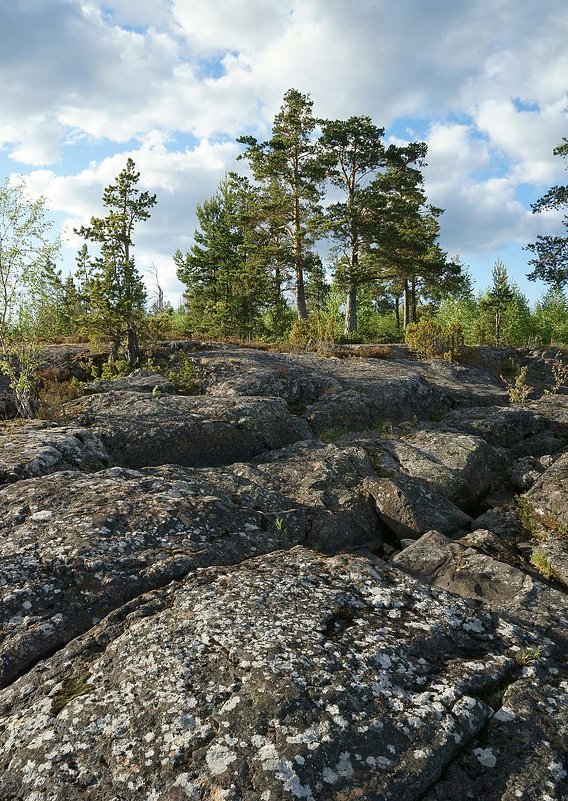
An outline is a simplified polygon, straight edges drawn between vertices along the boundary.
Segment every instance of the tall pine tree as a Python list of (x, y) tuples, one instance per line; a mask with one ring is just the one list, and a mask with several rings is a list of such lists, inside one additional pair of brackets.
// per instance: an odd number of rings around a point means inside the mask
[(370, 117), (352, 117), (347, 120), (323, 121), (319, 147), (330, 183), (343, 190), (344, 199), (330, 205), (327, 210), (328, 229), (342, 256), (340, 272), (335, 276), (346, 289), (345, 333), (348, 334), (357, 330), (357, 289), (363, 278), (360, 255), (365, 241), (366, 192), (365, 187), (372, 174), (384, 164), (385, 152), (382, 139), (385, 130), (374, 125)]
[(285, 94), (280, 112), (276, 115), (270, 140), (260, 143), (252, 136), (242, 137), (237, 140), (247, 146), (243, 155), (250, 163), (254, 178), (278, 196), (279, 202), (275, 204), (273, 210), (277, 215), (278, 229), (286, 236), (282, 242), (285, 259), (290, 251), (293, 268), (297, 313), (299, 319), (306, 319), (305, 275), (312, 263), (311, 253), (318, 228), (320, 210), (318, 205), (322, 194), (321, 187), (325, 172), (316, 152), (316, 142), (313, 135), (317, 123), (312, 113), (313, 103), (309, 96), (291, 88)]
[(116, 181), (105, 189), (103, 195), (103, 205), (109, 212), (102, 218), (92, 217), (89, 226), (83, 226), (74, 232), (99, 246), (99, 254), (94, 258), (84, 287), (88, 297), (88, 311), (85, 322), (91, 333), (111, 341), (111, 357), (115, 359), (121, 346), (125, 340), (129, 363), (133, 366), (140, 360), (139, 331), (144, 315), (146, 291), (132, 254), (134, 230), (137, 223), (149, 219), (151, 210), (156, 203), (156, 196), (137, 189), (140, 173), (135, 170), (135, 162), (129, 157), (126, 166), (117, 177)]

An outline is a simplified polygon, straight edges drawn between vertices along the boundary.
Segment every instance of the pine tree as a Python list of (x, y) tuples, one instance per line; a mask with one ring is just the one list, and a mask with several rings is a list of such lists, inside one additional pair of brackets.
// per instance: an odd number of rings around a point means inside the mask
[(374, 125), (370, 117), (352, 117), (347, 120), (323, 121), (319, 146), (322, 160), (326, 167), (328, 177), (332, 184), (342, 189), (344, 193), (344, 200), (330, 205), (326, 213), (328, 229), (343, 257), (340, 261), (341, 269), (336, 278), (346, 287), (345, 335), (357, 331), (357, 289), (363, 278), (360, 261), (361, 251), (365, 242), (365, 216), (367, 212), (365, 185), (372, 174), (384, 164), (385, 152), (382, 140), (385, 130)]
[(196, 212), (200, 227), (194, 233), (194, 246), (184, 257), (179, 250), (174, 256), (178, 277), (186, 286), (185, 300), (189, 324), (194, 332), (210, 336), (224, 337), (237, 334), (244, 338), (258, 331), (262, 312), (271, 295), (269, 278), (265, 262), (254, 253), (256, 246), (255, 227), (257, 195), (247, 180), (231, 173), (221, 182), (215, 195), (197, 206)]
[(325, 171), (317, 156), (315, 140), (312, 135), (317, 124), (312, 112), (313, 103), (308, 95), (304, 95), (293, 88), (285, 92), (283, 104), (274, 121), (271, 139), (261, 144), (252, 136), (240, 137), (237, 141), (245, 145), (246, 149), (242, 156), (250, 162), (254, 177), (279, 198), (273, 210), (277, 215), (277, 226), (288, 241), (282, 243), (285, 256), (291, 251), (298, 319), (307, 319), (305, 292), (305, 274), (310, 265), (310, 255), (317, 232), (320, 213), (321, 185), (325, 175)]
[(486, 311), (492, 314), (494, 326), (494, 340), (497, 347), (501, 346), (501, 331), (504, 315), (508, 305), (510, 304), (514, 296), (513, 288), (509, 280), (506, 268), (502, 261), (498, 258), (492, 270), (492, 285), (486, 293), (480, 298), (479, 304), (481, 311)]
[[(527, 245), (526, 249), (535, 254), (535, 258), (528, 262), (535, 267), (527, 276), (529, 280), (533, 281), (538, 279), (558, 288), (564, 287), (568, 282), (568, 216), (565, 213), (563, 223), (566, 233), (554, 236), (537, 236), (537, 242)], [(568, 185), (553, 187), (531, 207), (534, 214), (551, 209), (559, 209), (568, 207)], [(562, 144), (554, 149), (554, 154), (568, 159), (568, 139), (564, 139)]]
[[(125, 339), (129, 364), (133, 366), (140, 360), (139, 329), (144, 316), (146, 293), (142, 279), (136, 268), (132, 252), (134, 245), (133, 236), (136, 223), (149, 219), (151, 210), (156, 203), (156, 196), (139, 190), (137, 186), (140, 176), (132, 159), (128, 158), (126, 165), (117, 177), (116, 182), (105, 188), (103, 195), (103, 205), (109, 211), (104, 218), (92, 217), (89, 225), (74, 231), (86, 240), (98, 244), (101, 253), (90, 263), (84, 286), (88, 299), (88, 310), (84, 321), (87, 328), (96, 336), (109, 338), (111, 344), (111, 358), (115, 359)], [(85, 248), (83, 256), (88, 258)]]
[(369, 231), (367, 236), (369, 244), (365, 256), (368, 274), (367, 279), (383, 282), (394, 282), (400, 286), (404, 305), (404, 326), (417, 321), (417, 308), (420, 295), (435, 297), (441, 287), (453, 288), (462, 280), (460, 263), (449, 261), (438, 243), (440, 228), (438, 220), (443, 210), (428, 204), (421, 170), (427, 151), (426, 143), (415, 142), (403, 147), (390, 146), (386, 153), (386, 169), (377, 175), (367, 191), (368, 212), (366, 218)]

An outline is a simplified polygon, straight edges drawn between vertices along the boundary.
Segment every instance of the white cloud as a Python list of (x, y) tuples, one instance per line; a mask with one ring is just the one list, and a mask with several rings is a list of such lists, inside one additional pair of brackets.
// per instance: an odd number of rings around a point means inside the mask
[[(541, 188), (564, 179), (562, 162), (551, 153), (566, 132), (568, 5), (562, 0), (536, 4), (523, 0), (433, 0), (429, 2), (374, 0), (219, 0), (210, 4), (189, 0), (0, 0), (0, 82), (0, 146), (18, 166), (42, 167), (30, 173), (30, 187), (45, 194), (71, 227), (100, 212), (102, 190), (133, 155), (146, 188), (157, 192), (159, 203), (141, 238), (139, 258), (165, 266), (176, 247), (188, 248), (195, 221), (194, 204), (212, 193), (224, 171), (235, 167), (236, 144), (225, 140), (246, 132), (265, 138), (285, 90), (293, 86), (313, 96), (316, 114), (335, 118), (369, 113), (378, 125), (429, 128), (427, 182), (431, 201), (447, 209), (441, 221), (447, 248), (485, 252), (555, 226), (558, 215), (534, 216), (519, 199), (519, 184), (534, 184)], [(194, 137), (187, 150), (178, 144), (178, 137)], [(89, 147), (96, 146), (96, 163), (88, 165)]]

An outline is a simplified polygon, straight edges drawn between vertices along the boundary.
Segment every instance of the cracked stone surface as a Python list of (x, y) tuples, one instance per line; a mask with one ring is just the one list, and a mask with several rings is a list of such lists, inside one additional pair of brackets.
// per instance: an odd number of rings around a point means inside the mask
[[(386, 348), (387, 358), (350, 358), (356, 349), (337, 349), (344, 358), (320, 358), (313, 354), (278, 354), (191, 342), (172, 345), (165, 355), (172, 365), (179, 349), (195, 362), (199, 396), (184, 397), (157, 374), (133, 374), (121, 382), (103, 382), (66, 407), (66, 423), (12, 422), (0, 426), (0, 765), (0, 801), (294, 801), (567, 801), (567, 555), (568, 397), (550, 395), (522, 406), (509, 407), (499, 377), (504, 352), (479, 348), (478, 367), (412, 360), (405, 348)], [(550, 385), (550, 358), (523, 354), (540, 386)], [(61, 368), (80, 353), (56, 348), (53, 357)]]
[(229, 463), (251, 458), (267, 450), (279, 448), (298, 440), (311, 438), (312, 433), (306, 421), (289, 413), (285, 402), (278, 398), (202, 396), (190, 397), (175, 395), (154, 396), (139, 392), (113, 391), (84, 397), (67, 403), (65, 407), (66, 416), (81, 425), (87, 426), (101, 438), (116, 464), (131, 468), (168, 463), (196, 466)]
[(532, 641), (530, 634), (500, 621), (481, 609), (388, 567), (377, 571), (366, 560), (347, 555), (328, 558), (300, 548), (252, 559), (234, 568), (216, 567), (137, 599), (3, 692), (0, 698), (1, 764), (0, 792), (5, 799), (117, 799), (225, 798), (245, 801), (350, 798), (419, 799), (469, 742), (485, 727), (495, 711), (483, 697), (516, 670), (515, 649)]

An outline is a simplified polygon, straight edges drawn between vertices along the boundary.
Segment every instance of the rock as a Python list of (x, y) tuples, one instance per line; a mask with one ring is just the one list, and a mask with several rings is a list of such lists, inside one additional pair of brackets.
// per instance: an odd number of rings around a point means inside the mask
[(232, 498), (236, 504), (259, 510), (270, 520), (279, 520), (278, 525), (289, 532), (292, 539), (327, 552), (334, 552), (339, 549), (381, 543), (388, 530), (381, 522), (373, 499), (368, 491), (367, 480), (376, 477), (365, 452), (354, 448), (339, 448), (334, 445), (313, 440), (294, 444), (286, 448), (263, 455), (248, 463), (236, 463), (227, 468), (190, 469), (173, 465), (143, 469), (145, 474), (152, 475), (156, 473), (172, 480), (190, 481), (197, 486), (200, 480)]
[(377, 514), (376, 505), (368, 487), (368, 480), (376, 478), (365, 451), (354, 448), (339, 448), (332, 444), (310, 441), (295, 444), (284, 449), (261, 456), (255, 462), (234, 467), (234, 472), (259, 486), (290, 498), (291, 504), (298, 504), (307, 509), (310, 522), (310, 530), (307, 543), (312, 547), (328, 551), (382, 541), (387, 530)]
[(109, 380), (97, 380), (86, 385), (83, 390), (86, 395), (96, 394), (106, 392), (131, 392), (172, 394), (175, 393), (175, 386), (173, 382), (164, 376), (155, 372), (141, 369), (137, 369), (125, 377)]
[(478, 529), (485, 530), (489, 530), (510, 547), (514, 548), (521, 539), (526, 536), (526, 532), (519, 518), (518, 509), (514, 506), (498, 506), (475, 518), (471, 526), (472, 532)]
[(65, 416), (89, 427), (100, 436), (116, 464), (131, 468), (168, 463), (200, 466), (230, 463), (250, 458), (265, 451), (282, 447), (295, 441), (312, 438), (311, 432), (305, 420), (289, 414), (285, 401), (275, 398), (237, 397), (233, 398), (221, 397), (149, 396), (141, 392), (105, 392), (79, 399), (65, 404)]
[(400, 474), (391, 478), (379, 478), (368, 483), (369, 492), (374, 499), (379, 514), (384, 523), (400, 538), (415, 538), (434, 528), (447, 533), (455, 533), (467, 530), (472, 522), (471, 518), (440, 494), (427, 488), (417, 480)]
[(419, 363), (411, 360), (390, 361), (368, 358), (322, 358), (312, 354), (277, 354), (225, 347), (201, 351), (201, 362), (206, 374), (204, 391), (208, 394), (230, 396), (265, 395), (282, 397), (292, 406), (301, 408), (316, 435), (333, 429), (361, 428), (387, 419), (396, 420), (410, 419), (414, 415), (425, 417), (440, 410), (469, 405), (481, 406), (504, 402), (506, 394), (496, 380), (485, 370), (440, 362)]
[(62, 426), (47, 422), (18, 420), (0, 425), (0, 484), (10, 483), (18, 480), (40, 476), (62, 470), (76, 470), (87, 472), (103, 469), (109, 465), (109, 456), (103, 444), (98, 436), (84, 427)]
[(403, 549), (410, 546), (411, 545), (416, 541), (415, 539), (407, 538), (402, 538), (400, 541), (400, 548)]
[(537, 479), (525, 497), (528, 504), (544, 527), (549, 529), (553, 535), (559, 528), (564, 529), (568, 528), (568, 452), (565, 452)]
[(459, 431), (475, 435), (484, 439), (491, 445), (507, 448), (515, 458), (529, 455), (538, 456), (551, 453), (562, 447), (567, 435), (551, 418), (542, 414), (537, 403), (528, 408), (518, 407), (469, 408), (452, 411), (443, 419), (444, 426)]
[(494, 510), (500, 507), (509, 507), (514, 503), (515, 495), (510, 489), (502, 489), (492, 493), (484, 498), (480, 505), (480, 508), (485, 508), (487, 511)]
[(459, 544), (468, 548), (472, 548), (502, 562), (510, 564), (516, 567), (522, 567), (522, 563), (519, 555), (522, 543), (517, 543), (513, 546), (505, 537), (500, 537), (491, 531), (481, 529), (477, 529), (472, 532), (465, 535), (458, 540)]
[(515, 621), (531, 627), (543, 634), (543, 642), (553, 636), (565, 646), (567, 638), (568, 612), (568, 602), (565, 595), (518, 568), (495, 559), (470, 547), (449, 540), (439, 532), (432, 530), (391, 559), (390, 564), (437, 587), (442, 588), (463, 597), (481, 600), (490, 608), (513, 615)]
[(403, 439), (383, 441), (383, 447), (398, 462), (400, 470), (413, 477), (421, 479), (429, 488), (440, 494), (461, 508), (469, 508), (475, 504), (502, 480), (506, 462), (501, 452), (491, 447), (481, 438), (447, 431), (422, 429), (411, 433)]
[[(209, 346), (199, 352), (200, 397), (154, 391), (157, 374), (137, 374), (66, 405), (69, 424), (15, 423), (0, 427), (7, 485), (0, 487), (0, 683), (0, 799), (8, 801), (214, 801), (372, 801), (502, 801), (563, 799), (566, 794), (567, 687), (566, 502), (568, 407), (563, 399), (506, 408), (499, 378), (504, 352), (492, 348), (483, 368), (411, 360), (406, 349), (388, 349), (391, 359), (353, 358), (354, 347), (330, 349), (331, 358)], [(551, 367), (536, 354), (522, 355), (536, 375)], [(484, 504), (495, 504), (506, 491), (508, 503), (471, 520)], [(510, 488), (524, 490), (535, 476), (528, 493), (511, 502)], [(177, 344), (156, 358), (176, 358)], [(63, 349), (52, 356), (65, 369)]]
[(555, 435), (560, 438), (564, 438), (568, 437), (568, 396), (564, 395), (551, 395), (542, 396), (539, 400), (528, 405), (528, 408), (541, 418), (547, 420)]
[(560, 800), (566, 798), (566, 775), (565, 744), (568, 737), (568, 699), (566, 673), (555, 667), (556, 675), (551, 675), (547, 669), (539, 667), (537, 658), (536, 667), (525, 668), (521, 677), (505, 690), (499, 707), (482, 732), (482, 738), (475, 739), (449, 768), (443, 779), (424, 797), (425, 801), (508, 801), (520, 798), (532, 801)]
[(545, 469), (540, 460), (530, 456), (524, 457), (518, 460), (512, 465), (509, 480), (513, 488), (521, 492), (524, 492), (531, 488), (540, 475)]
[[(0, 648), (0, 687), (6, 683), (123, 604), (146, 591), (165, 584), (205, 565), (234, 563), (259, 553), (287, 547), (306, 536), (309, 527), (304, 511), (290, 508), (287, 499), (264, 490), (264, 505), (272, 509), (271, 519), (239, 499), (238, 503), (202, 475), (176, 480), (156, 471), (150, 476), (116, 467), (87, 476), (77, 472), (63, 472), (14, 484), (0, 489), (0, 626), (3, 636)], [(279, 529), (274, 523), (279, 507), (286, 511), (280, 515), (290, 523)]]
[[(516, 680), (518, 649), (536, 643), (532, 633), (504, 625), (470, 601), (451, 596), (394, 570), (348, 555), (327, 558), (301, 548), (248, 560), (235, 568), (213, 567), (132, 601), (0, 694), (0, 752), (5, 769), (0, 775), (1, 798), (130, 799), (270, 799), (274, 801), (358, 798), (419, 801), (478, 734), (483, 734), (494, 712), (486, 700), (499, 685)], [(520, 713), (515, 725), (520, 739), (530, 725)], [(548, 787), (543, 776), (536, 776), (542, 799)], [(523, 687), (520, 702), (530, 703)]]
[(568, 542), (565, 537), (562, 539), (556, 538), (545, 541), (539, 544), (538, 548), (533, 552), (531, 561), (546, 577), (554, 579), (568, 589)]

